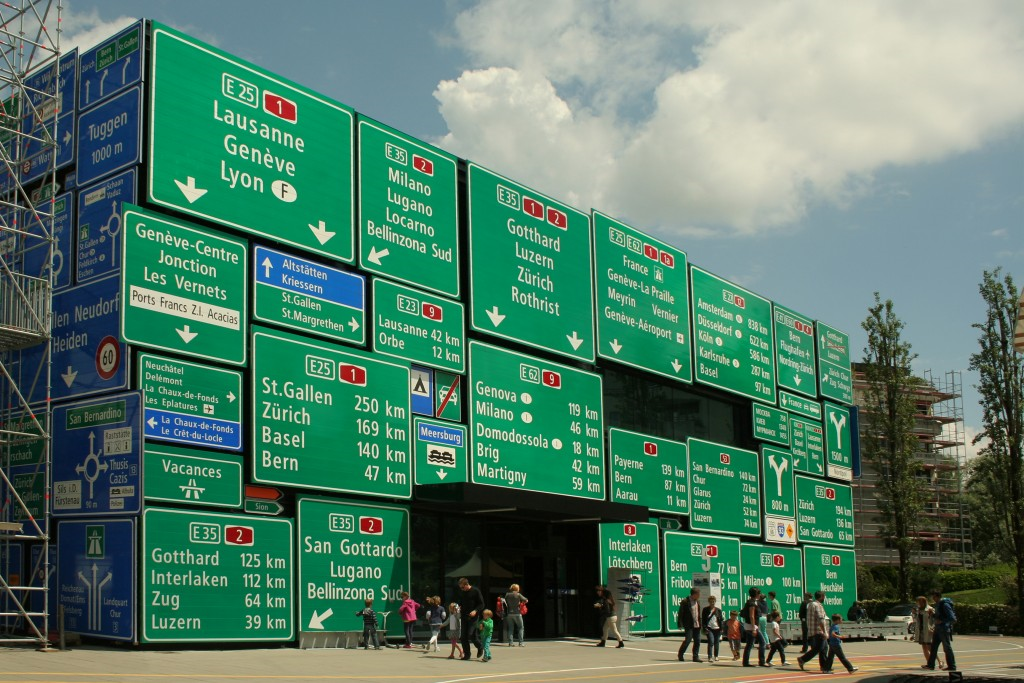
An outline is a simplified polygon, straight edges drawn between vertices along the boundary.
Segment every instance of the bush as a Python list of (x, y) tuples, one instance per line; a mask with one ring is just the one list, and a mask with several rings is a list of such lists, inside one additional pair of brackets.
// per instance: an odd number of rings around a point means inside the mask
[(946, 593), (996, 587), (1000, 585), (1003, 577), (1007, 575), (1007, 572), (992, 568), (993, 569), (983, 569), (948, 571), (940, 571), (936, 578), (938, 586)]
[(979, 605), (961, 604), (954, 605), (958, 620), (955, 629), (956, 633), (970, 633), (985, 634), (990, 632), (990, 626), (998, 627), (998, 632), (1007, 635), (1024, 635), (1024, 627), (1021, 623), (1018, 612), (1015, 608), (1004, 605), (994, 604)]

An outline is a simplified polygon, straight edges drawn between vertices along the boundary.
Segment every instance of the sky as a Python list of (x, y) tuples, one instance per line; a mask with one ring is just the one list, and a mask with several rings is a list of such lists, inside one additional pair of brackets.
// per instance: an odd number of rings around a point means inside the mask
[(689, 261), (851, 336), (851, 358), (863, 359), (866, 337), (861, 327), (876, 292), (893, 303), (917, 358), (913, 369), (941, 378), (962, 371), (965, 429), (969, 437), (982, 427), (975, 375), (967, 370), (985, 308), (977, 290), (984, 271), (1000, 267), (1024, 285), (1024, 4), (1018, 0), (862, 1), (853, 3), (789, 0), (620, 0), (288, 0), (64, 0), (62, 49), (90, 47), (139, 17), (157, 20), (339, 101), (365, 114), (583, 210), (598, 209), (686, 251)]

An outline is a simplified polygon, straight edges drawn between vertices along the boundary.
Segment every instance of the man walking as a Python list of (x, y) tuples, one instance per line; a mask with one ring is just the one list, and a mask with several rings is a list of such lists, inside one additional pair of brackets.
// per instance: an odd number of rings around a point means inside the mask
[(798, 615), (801, 623), (801, 654), (805, 653), (808, 648), (808, 633), (807, 616), (808, 606), (812, 599), (811, 593), (805, 592), (800, 606), (798, 611)]
[(931, 649), (927, 663), (921, 668), (935, 670), (938, 650), (941, 643), (946, 659), (946, 670), (951, 671), (956, 671), (955, 655), (952, 646), (952, 631), (956, 618), (951, 599), (942, 597), (941, 592), (933, 591), (932, 596), (935, 603), (933, 608), (935, 623), (933, 633)]
[(804, 664), (816, 655), (818, 655), (820, 671), (826, 671), (826, 663), (827, 641), (829, 633), (830, 623), (823, 606), (824, 591), (816, 591), (814, 595), (814, 600), (807, 605), (807, 630), (810, 641), (808, 651), (797, 658), (797, 663), (800, 669), (804, 671)]
[(467, 578), (460, 578), (457, 583), (461, 591), (457, 599), (462, 616), (461, 629), (461, 642), (463, 650), (463, 661), (472, 660), (470, 646), (471, 641), (476, 648), (477, 659), (483, 656), (483, 647), (477, 625), (485, 606), (482, 594), (479, 589), (472, 586)]
[(699, 656), (701, 621), (700, 622), (701, 611), (699, 602), (700, 590), (692, 587), (689, 597), (681, 602), (677, 618), (677, 624), (684, 632), (684, 640), (678, 652), (678, 661), (685, 661), (685, 654), (692, 641), (693, 645), (693, 654), (692, 658), (694, 662), (702, 662)]

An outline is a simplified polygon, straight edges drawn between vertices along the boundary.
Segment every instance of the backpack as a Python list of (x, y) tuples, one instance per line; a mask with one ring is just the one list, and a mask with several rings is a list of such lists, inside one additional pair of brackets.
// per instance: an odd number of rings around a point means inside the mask
[(954, 609), (952, 600), (949, 598), (942, 598), (938, 604), (940, 614), (939, 617), (948, 628), (950, 628), (958, 621)]
[(499, 617), (504, 617), (506, 612), (506, 602), (503, 597), (499, 596), (496, 602), (495, 615)]

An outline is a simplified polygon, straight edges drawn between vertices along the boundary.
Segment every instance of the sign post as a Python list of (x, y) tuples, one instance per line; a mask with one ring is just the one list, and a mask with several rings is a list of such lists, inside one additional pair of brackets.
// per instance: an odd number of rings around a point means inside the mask
[(240, 508), (242, 504), (243, 462), (239, 457), (219, 456), (204, 452), (171, 446), (149, 445), (144, 453), (145, 500), (217, 507)]
[[(601, 559), (601, 578), (618, 603), (628, 603), (628, 631), (632, 633), (659, 633), (663, 630), (661, 583), (661, 567), (659, 561), (659, 526), (651, 523), (604, 523), (599, 525), (599, 532)], [(613, 570), (624, 570), (629, 574), (624, 580), (612, 581), (611, 576)], [(624, 628), (620, 621), (620, 631)]]
[(610, 501), (646, 506), (649, 510), (671, 514), (684, 515), (689, 513), (687, 444), (615, 428), (609, 430), (610, 465)]
[(771, 591), (776, 592), (776, 597), (782, 608), (782, 619), (786, 622), (799, 622), (799, 610), (803, 596), (803, 554), (799, 548), (783, 548), (743, 543), (740, 548), (742, 575), (742, 583), (744, 587), (759, 587), (766, 596)]
[(416, 417), (414, 421), (415, 449), (416, 455), (415, 480), (418, 485), (464, 482), (468, 481), (468, 473), (466, 428), (462, 425)]
[(457, 373), (465, 372), (465, 344), (464, 308), (462, 304), (381, 279), (375, 278), (373, 282), (374, 322), (373, 351)]
[(850, 416), (850, 412), (847, 408), (824, 402), (824, 418), (827, 477), (848, 481), (852, 481), (852, 447), (851, 442), (852, 436)]
[(824, 432), (820, 422), (806, 420), (794, 416), (790, 419), (792, 436), (791, 449), (794, 461), (794, 470), (824, 477)]
[(827, 614), (837, 612), (844, 615), (857, 597), (856, 554), (854, 550), (804, 546), (804, 571), (806, 590), (810, 592), (823, 591), (825, 595), (824, 603)]
[(819, 392), (821, 396), (849, 405), (853, 404), (853, 389), (848, 335), (819, 321), (815, 322), (819, 365), (818, 378)]
[(680, 603), (689, 596), (695, 574), (719, 574), (721, 583), (717, 588), (721, 590), (720, 608), (727, 614), (732, 610), (740, 610), (745, 598), (740, 581), (740, 539), (704, 534), (684, 533), (669, 531), (664, 533), (664, 551), (663, 555), (665, 583), (667, 587), (665, 598), (665, 612), (669, 617), (667, 626), (669, 631), (680, 632), (675, 620)]
[(791, 451), (768, 447), (761, 447), (761, 475), (764, 486), (765, 540), (772, 543), (783, 543), (795, 545), (797, 541), (795, 518), (796, 512), (793, 457)]
[(761, 515), (759, 465), (757, 453), (690, 437), (687, 442), (690, 463), (689, 476), (691, 529), (695, 530), (744, 535), (761, 535)]
[(809, 477), (796, 475), (796, 494), (799, 508), (797, 517), (798, 537), (801, 542), (850, 547), (854, 547), (854, 519), (851, 486)]

